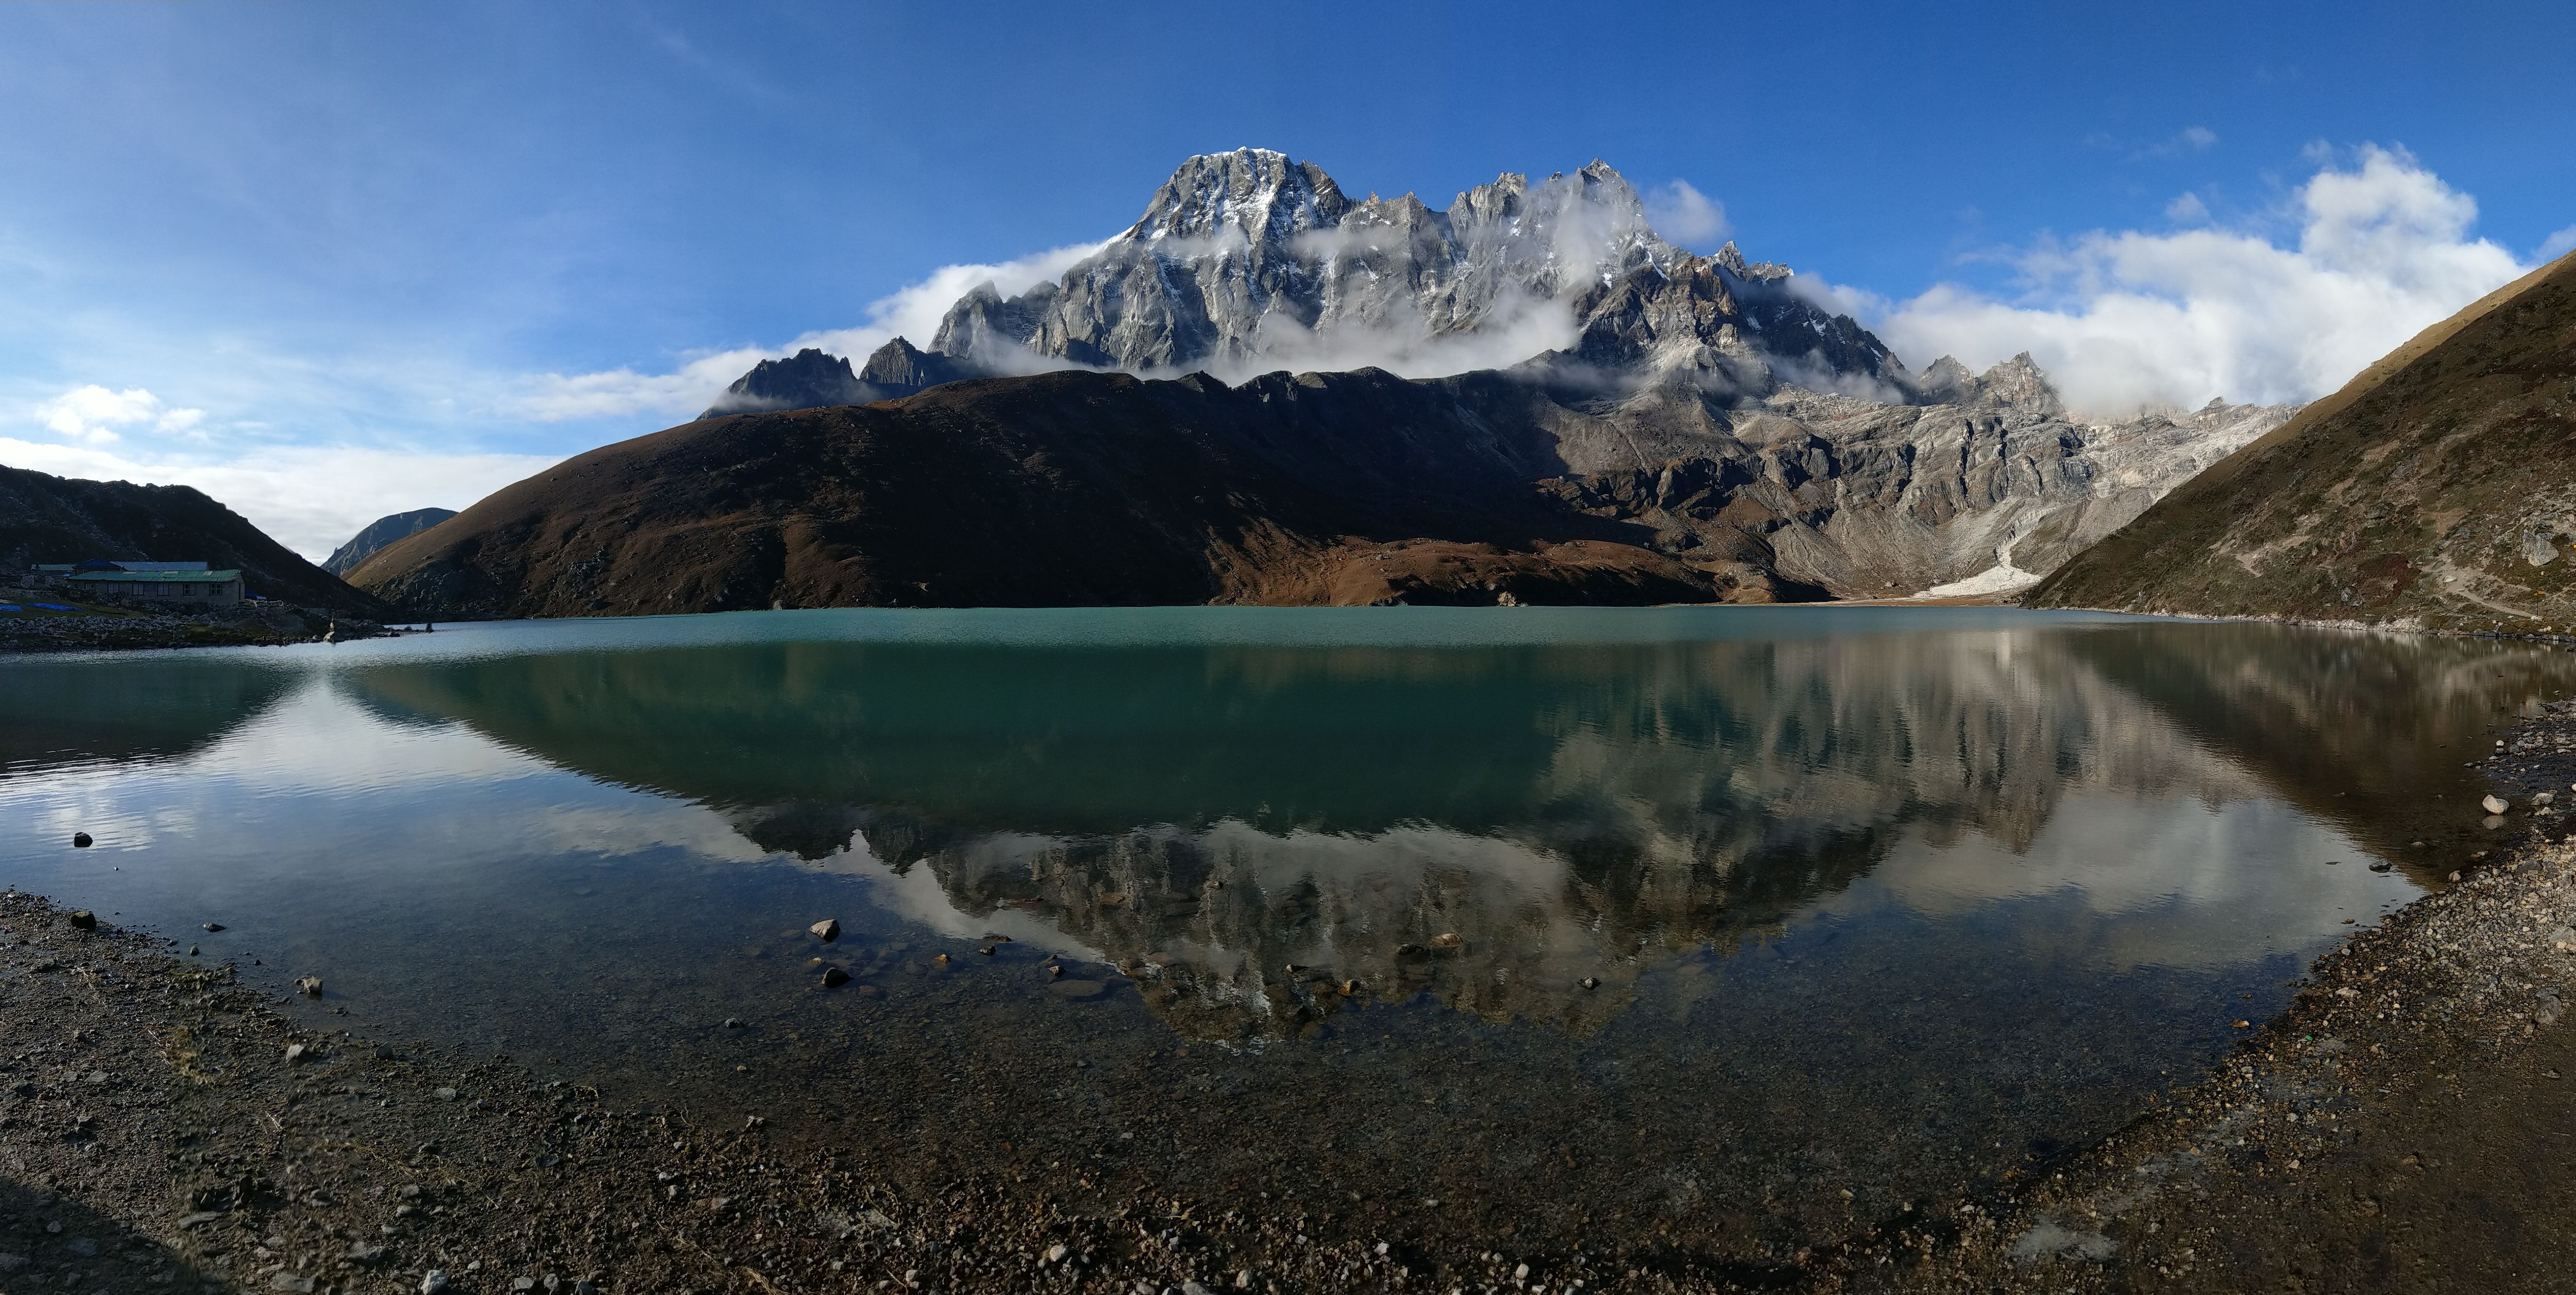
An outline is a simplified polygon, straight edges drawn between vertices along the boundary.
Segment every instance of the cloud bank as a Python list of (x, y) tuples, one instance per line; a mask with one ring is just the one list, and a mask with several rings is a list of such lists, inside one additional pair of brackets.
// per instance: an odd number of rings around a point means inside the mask
[(97, 385), (83, 385), (37, 405), (33, 411), (38, 421), (60, 436), (92, 444), (107, 444), (121, 440), (117, 428), (144, 425), (161, 432), (182, 434), (194, 431), (203, 420), (204, 411), (192, 408), (171, 408), (149, 390), (137, 388), (114, 392)]
[[(268, 446), (227, 459), (129, 455), (93, 445), (62, 445), (0, 437), (0, 463), (69, 477), (192, 486), (244, 514), (264, 532), (309, 559), (320, 560), (370, 522), (391, 513), (429, 506), (463, 509), (493, 491), (561, 461), (559, 456), (487, 453), (442, 455), (378, 449), (310, 446)], [(153, 555), (181, 560), (191, 554)]]
[(1492, 304), (1481, 328), (1439, 334), (1409, 298), (1391, 298), (1384, 316), (1365, 327), (1307, 328), (1282, 315), (1265, 316), (1258, 329), (1255, 355), (1237, 360), (1219, 359), (1193, 366), (1230, 385), (1264, 374), (1282, 371), (1340, 372), (1375, 367), (1409, 378), (1426, 378), (1507, 367), (1544, 352), (1571, 347), (1580, 337), (1579, 323), (1568, 303), (1523, 292), (1505, 292)]
[[(2099, 231), (2011, 255), (2025, 290), (2011, 301), (1948, 283), (1896, 305), (1851, 292), (1833, 294), (1837, 304), (1868, 320), (1899, 355), (1918, 367), (1948, 353), (1977, 369), (2028, 350), (2079, 410), (2106, 418), (2158, 406), (2197, 406), (2214, 397), (2264, 403), (2311, 400), (2330, 393), (2384, 354), (2529, 268), (2503, 247), (2469, 236), (2477, 206), (2401, 149), (2363, 146), (2344, 168), (2329, 160), (2297, 193), (2282, 216), (2297, 223), (2296, 245), (2279, 246), (2260, 229), (2193, 228), (2167, 233)], [(2197, 199), (2170, 210), (2177, 220), (2206, 218), (2206, 208)]]

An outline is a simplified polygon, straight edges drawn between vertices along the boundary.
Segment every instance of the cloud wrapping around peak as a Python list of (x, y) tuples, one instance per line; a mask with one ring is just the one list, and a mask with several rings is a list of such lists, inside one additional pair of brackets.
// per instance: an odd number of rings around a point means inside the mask
[(762, 359), (777, 357), (761, 348), (739, 348), (697, 355), (669, 374), (640, 373), (630, 367), (572, 375), (549, 373), (527, 379), (526, 388), (508, 401), (507, 408), (513, 413), (546, 422), (625, 416), (645, 412), (684, 416), (707, 406), (716, 394)]
[[(1120, 240), (1062, 246), (1005, 262), (949, 265), (867, 306), (861, 326), (806, 332), (778, 348), (743, 347), (692, 355), (669, 373), (640, 372), (631, 367), (581, 374), (548, 373), (530, 378), (506, 407), (520, 416), (551, 422), (650, 414), (683, 419), (707, 407), (728, 384), (762, 359), (777, 358), (809, 346), (859, 361), (897, 335), (928, 349), (950, 307), (986, 283), (1007, 300), (1053, 280)], [(1341, 370), (1377, 366), (1412, 378), (1507, 366), (1573, 343), (1579, 330), (1568, 306), (1527, 294), (1505, 294), (1473, 332), (1443, 329), (1397, 302), (1367, 326), (1308, 329), (1281, 317), (1264, 318), (1255, 356), (1215, 358), (1194, 366), (1229, 382), (1276, 370)], [(1552, 259), (1569, 267), (1603, 262), (1650, 233), (1682, 245), (1720, 242), (1731, 232), (1723, 204), (1678, 179), (1643, 193), (1644, 213), (1571, 200), (1582, 182), (1562, 176), (1541, 183), (1527, 203), (1548, 206)], [(1230, 224), (1211, 236), (1151, 239), (1151, 255), (1176, 265), (1249, 253), (1244, 229)], [(1302, 232), (1289, 245), (1295, 254), (1328, 260), (1366, 252), (1390, 237), (1384, 228), (1346, 226)], [(1029, 373), (1081, 366), (1016, 345), (977, 347), (974, 360), (997, 373)]]
[(1722, 242), (1732, 231), (1722, 203), (1708, 197), (1687, 182), (1677, 179), (1644, 194), (1648, 222), (1661, 237), (1678, 245), (1696, 248)]
[[(685, 419), (708, 407), (728, 385), (763, 359), (782, 358), (810, 346), (859, 362), (897, 335), (927, 349), (948, 309), (973, 289), (988, 282), (1006, 297), (1023, 293), (1040, 282), (1054, 280), (1105, 244), (1093, 243), (1064, 246), (1006, 262), (950, 265), (867, 306), (865, 323), (855, 327), (804, 333), (780, 348), (743, 347), (695, 355), (669, 374), (640, 373), (630, 367), (583, 374), (548, 373), (530, 378), (506, 406), (511, 412), (544, 422), (649, 414)], [(1044, 358), (1031, 353), (1032, 371), (1045, 367)]]
[(1914, 365), (1947, 353), (1978, 369), (2027, 350), (2056, 381), (2073, 408), (2104, 418), (2156, 407), (2194, 407), (2214, 397), (2264, 403), (2312, 400), (2338, 389), (2363, 367), (2527, 269), (2505, 248), (2469, 236), (2477, 205), (2401, 150), (2364, 145), (2346, 170), (2330, 160), (2299, 190), (2288, 216), (2299, 223), (2296, 246), (2282, 247), (2258, 231), (2199, 228), (2164, 234), (2095, 231), (2067, 243), (2045, 243), (2011, 256), (2027, 290), (2010, 302), (1950, 283), (1893, 306), (1846, 290), (1834, 299), (1877, 319), (1876, 331)]
[(1283, 315), (1266, 315), (1260, 326), (1255, 354), (1240, 359), (1216, 358), (1191, 366), (1231, 385), (1271, 372), (1344, 372), (1375, 367), (1409, 378), (1427, 378), (1509, 367), (1544, 352), (1571, 347), (1580, 337), (1579, 323), (1567, 302), (1517, 290), (1506, 290), (1491, 305), (1480, 328), (1438, 332), (1409, 299), (1390, 299), (1385, 315), (1366, 326), (1311, 331)]
[(144, 425), (161, 432), (179, 434), (192, 432), (203, 422), (204, 410), (168, 407), (156, 394), (138, 387), (116, 392), (95, 384), (74, 388), (36, 406), (33, 414), (49, 430), (68, 439), (101, 446), (121, 440), (117, 428)]

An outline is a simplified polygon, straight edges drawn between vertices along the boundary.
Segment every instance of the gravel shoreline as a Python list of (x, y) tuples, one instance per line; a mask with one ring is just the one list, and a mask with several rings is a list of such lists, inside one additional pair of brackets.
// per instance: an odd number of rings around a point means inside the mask
[[(458, 1292), (591, 1289), (602, 1292), (835, 1291), (1444, 1289), (1511, 1281), (1525, 1261), (1500, 1256), (1433, 1277), (1424, 1257), (1393, 1244), (1309, 1239), (1309, 1217), (1292, 1201), (1267, 1218), (1207, 1214), (1187, 1201), (1140, 1195), (1112, 1208), (1073, 1208), (1009, 1167), (956, 1166), (936, 1195), (906, 1191), (817, 1138), (775, 1133), (758, 1117), (716, 1128), (671, 1111), (622, 1106), (581, 1085), (539, 1081), (506, 1058), (462, 1059), (425, 1044), (400, 1048), (302, 1024), (224, 967), (199, 967), (168, 943), (14, 892), (0, 902), (0, 1290)], [(1554, 1260), (1550, 1290), (1602, 1279), (1586, 1259)]]
[[(2289, 1011), (2260, 1024), (2218, 1070), (2051, 1174), (2013, 1202), (2011, 1226), (1985, 1230), (1909, 1288), (1945, 1290), (2563, 1292), (2576, 1287), (2576, 1078), (2576, 1039), (2560, 1021), (2576, 978), (2576, 835), (2564, 838), (2567, 765), (2538, 766), (2535, 753), (2576, 746), (2576, 715), (2564, 702), (2509, 734), (2484, 766), (2510, 800), (2488, 825), (2521, 841), (2489, 851), (2451, 886), (2359, 930), (2347, 945), (2317, 962)], [(2536, 798), (2555, 772), (2554, 804)]]
[(512, 1291), (689, 1292), (1361, 1290), (1488, 1291), (1809, 1289), (1823, 1291), (2566, 1290), (2576, 1265), (2576, 1055), (2558, 1006), (2576, 971), (2576, 846), (2550, 841), (2560, 813), (2532, 814), (2533, 760), (2576, 716), (2555, 714), (2511, 736), (2500, 752), (2521, 784), (2492, 854), (2466, 880), (2367, 927), (2317, 966), (2288, 1013), (2259, 1023), (2213, 1076), (2178, 1090), (2108, 1140), (2038, 1164), (1993, 1198), (1914, 1202), (1852, 1243), (1752, 1269), (1647, 1243), (1616, 1251), (1517, 1253), (1506, 1235), (1479, 1252), (1426, 1252), (1401, 1236), (1355, 1236), (1293, 1199), (1255, 1213), (1149, 1192), (1103, 1202), (1014, 1164), (871, 1165), (804, 1121), (715, 1121), (537, 1077), (516, 1063), (320, 1028), (326, 1006), (283, 1002), (171, 941), (79, 918), (30, 894), (0, 895), (0, 1291)]
[(138, 610), (130, 614), (90, 614), (0, 615), (0, 655), (142, 650), (196, 647), (270, 646), (319, 641), (327, 631), (336, 641), (378, 637), (397, 632), (373, 622), (290, 609), (246, 606), (232, 609), (181, 612)]

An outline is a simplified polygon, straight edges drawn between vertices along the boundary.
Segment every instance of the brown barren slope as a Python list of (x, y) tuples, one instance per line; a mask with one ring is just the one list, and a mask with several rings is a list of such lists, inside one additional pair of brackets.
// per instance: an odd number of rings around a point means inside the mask
[(2181, 486), (2129, 525), (2065, 565), (2024, 600), (2037, 606), (2407, 624), (2447, 629), (2534, 629), (2576, 622), (2576, 407), (2576, 257), (2565, 257), (2505, 287), (2423, 333), (2281, 427)]
[(1565, 471), (1556, 443), (1515, 406), (1517, 384), (1495, 380), (1483, 392), (1362, 373), (1266, 376), (1231, 388), (1199, 376), (1164, 382), (1082, 371), (956, 383), (886, 403), (709, 418), (591, 452), (504, 489), (437, 527), (384, 548), (352, 573), (352, 582), (404, 607), (443, 617), (625, 615), (775, 607), (1438, 603), (1623, 603), (1767, 601), (1822, 593), (1772, 576), (1768, 546), (1748, 535), (1679, 556), (1652, 550), (1650, 528), (1579, 512), (1535, 484)]
[(391, 609), (288, 549), (223, 504), (190, 487), (83, 480), (0, 466), (0, 573), (14, 573), (38, 563), (75, 563), (97, 558), (116, 560), (207, 561), (213, 568), (242, 570), (248, 593), (365, 616), (388, 616)]

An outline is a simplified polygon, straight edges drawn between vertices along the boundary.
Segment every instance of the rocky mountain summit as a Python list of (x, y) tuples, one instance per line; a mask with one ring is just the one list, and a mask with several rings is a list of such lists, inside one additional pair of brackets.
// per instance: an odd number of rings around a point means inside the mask
[(886, 397), (854, 373), (848, 360), (809, 346), (784, 359), (764, 359), (730, 385), (700, 417), (717, 417), (737, 413), (869, 403)]
[(2027, 586), (2203, 468), (2285, 420), (2289, 407), (2211, 406), (2108, 423), (2077, 417), (2027, 354), (1975, 374), (1948, 356), (1915, 373), (1858, 323), (1819, 304), (1784, 266), (1748, 261), (1733, 245), (1696, 257), (1655, 233), (1638, 190), (1602, 162), (1537, 181), (1509, 173), (1435, 211), (1414, 195), (1353, 201), (1318, 166), (1244, 148), (1184, 162), (1130, 227), (1057, 278), (1010, 297), (987, 282), (949, 309), (929, 350), (895, 337), (859, 366), (812, 348), (747, 372), (704, 417), (770, 419), (789, 411), (866, 406), (872, 412), (723, 429), (691, 426), (598, 451), (491, 497), (430, 545), (405, 542), (368, 563), (358, 578), (429, 615), (548, 615), (858, 604), (1690, 601), (2003, 594)]
[(1380, 367), (1424, 375), (1504, 367), (1553, 351), (1582, 364), (1634, 372), (1680, 372), (1759, 395), (1786, 375), (1813, 385), (1902, 383), (1902, 368), (1874, 336), (1796, 292), (1785, 267), (1747, 262), (1731, 243), (1714, 256), (1696, 257), (1656, 235), (1636, 188), (1603, 162), (1536, 182), (1508, 173), (1435, 211), (1413, 194), (1353, 201), (1316, 165), (1249, 148), (1188, 159), (1156, 193), (1140, 220), (1054, 281), (1007, 298), (990, 282), (963, 297), (944, 318), (931, 349), (1003, 374), (1072, 364), (1155, 375), (1202, 371), (1230, 380), (1269, 370)]
[(388, 544), (416, 533), (456, 515), (455, 510), (432, 507), (389, 515), (369, 524), (331, 554), (321, 566), (335, 576), (345, 576), (376, 551)]

